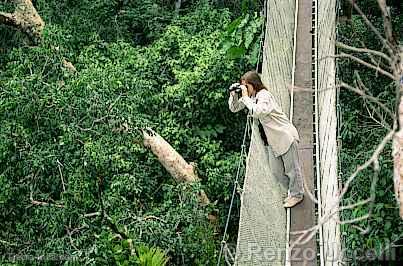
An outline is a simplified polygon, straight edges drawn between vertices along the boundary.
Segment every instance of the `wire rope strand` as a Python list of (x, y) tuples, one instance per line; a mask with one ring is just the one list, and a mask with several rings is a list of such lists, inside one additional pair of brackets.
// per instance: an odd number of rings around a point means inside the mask
[[(315, 127), (315, 133), (314, 137), (315, 141), (315, 160), (314, 164), (316, 165), (316, 177), (318, 214), (318, 221), (321, 221), (322, 215), (321, 188), (321, 184), (320, 161), (320, 148), (319, 122), (319, 115), (318, 96), (319, 98), (318, 89), (318, 70), (319, 66), (318, 53), (318, 35), (319, 27), (318, 23), (319, 19), (318, 15), (319, 5), (319, 0), (313, 0), (313, 4), (315, 8), (314, 33), (314, 64), (315, 68), (314, 75), (314, 95), (315, 101), (314, 105)], [(322, 226), (319, 226), (319, 241), (320, 265), (322, 266), (324, 265), (323, 250), (323, 230)]]
[[(292, 123), (293, 116), (294, 88), (295, 84), (295, 80), (296, 58), (296, 52), (297, 38), (298, 16), (298, 10), (299, 0), (295, 0), (294, 24), (293, 43), (293, 48), (292, 69), (292, 73), (291, 71), (292, 78), (291, 82), (290, 101), (289, 118)], [(287, 208), (286, 213), (286, 224), (287, 228), (286, 239), (285, 266), (289, 266), (291, 265), (290, 256), (290, 251), (289, 247), (290, 237), (291, 215), (291, 212), (289, 208)], [(289, 190), (288, 193), (289, 195)]]
[(224, 233), (221, 243), (221, 247), (218, 260), (217, 262), (217, 266), (220, 264), (223, 251), (226, 244), (225, 237), (226, 239), (228, 227), (231, 214), (235, 196), (238, 185), (238, 182), (240, 174), (240, 170), (242, 166), (243, 157), (245, 152), (245, 147), (247, 132), (248, 132), (250, 128), (249, 117), (247, 117), (247, 119), (244, 131), (243, 138), (240, 155), (238, 160), (238, 164), (236, 177), (234, 183), (231, 199), (229, 209), (225, 226)]

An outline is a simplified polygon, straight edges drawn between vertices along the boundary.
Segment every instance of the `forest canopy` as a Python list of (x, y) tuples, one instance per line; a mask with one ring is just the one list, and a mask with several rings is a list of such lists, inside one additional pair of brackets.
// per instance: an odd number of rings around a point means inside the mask
[[(162, 265), (166, 259), (169, 265), (210, 265), (216, 263), (226, 219), (244, 128), (244, 113), (234, 114), (228, 110), (227, 88), (245, 72), (256, 67), (260, 47), (263, 1), (207, 0), (137, 0), (133, 1), (121, 0), (39, 0), (31, 2), (45, 24), (39, 33), (8, 25), (0, 25), (0, 225), (0, 264), (41, 265), (40, 256), (68, 262), (74, 260), (93, 265), (140, 265), (147, 256), (159, 257)], [(342, 227), (344, 245), (349, 249), (360, 247), (381, 249), (385, 242), (399, 239), (398, 230), (403, 228), (393, 197), (391, 161), (388, 156), (390, 146), (381, 157), (383, 167), (377, 185), (376, 204), (370, 219), (361, 223), (371, 229), (364, 238), (358, 229), (350, 226)], [(342, 116), (340, 166), (343, 181), (374, 148), (385, 130), (368, 117), (363, 99), (347, 91), (342, 91), (340, 98)], [(173, 179), (153, 154), (142, 145), (140, 128), (151, 127), (165, 139), (189, 162), (194, 162), (201, 182), (181, 183)], [(371, 49), (383, 48), (368, 31), (361, 17), (353, 12), (350, 20), (340, 23), (338, 38), (348, 44), (360, 46), (364, 42)], [(361, 75), (372, 93), (392, 109), (394, 93), (386, 79), (378, 78), (369, 70)], [(362, 173), (346, 199), (346, 203), (367, 196), (371, 188), (370, 178)], [(340, 78), (353, 82), (354, 73), (362, 67), (348, 60), (339, 63)], [(382, 19), (374, 1), (366, 0), (362, 6), (378, 28), (382, 29)], [(239, 197), (234, 204), (237, 208), (230, 218), (228, 242), (236, 243), (239, 214)], [(403, 18), (397, 4), (392, 1), (393, 24), (401, 28)], [(12, 14), (16, 9), (13, 1), (0, 1), (0, 12)], [(343, 214), (345, 218), (353, 219), (368, 211), (366, 206)], [(204, 190), (211, 201), (207, 206), (199, 205), (197, 193)]]

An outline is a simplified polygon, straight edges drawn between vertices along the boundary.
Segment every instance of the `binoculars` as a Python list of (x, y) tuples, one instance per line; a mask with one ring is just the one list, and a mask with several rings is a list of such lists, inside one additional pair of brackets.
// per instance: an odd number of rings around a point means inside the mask
[(242, 89), (241, 88), (241, 84), (239, 83), (235, 83), (229, 87), (228, 91), (230, 92), (235, 91), (237, 93), (241, 93)]

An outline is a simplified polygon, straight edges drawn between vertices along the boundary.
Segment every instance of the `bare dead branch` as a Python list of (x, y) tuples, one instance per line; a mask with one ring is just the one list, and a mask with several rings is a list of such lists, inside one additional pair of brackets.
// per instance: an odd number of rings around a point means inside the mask
[(360, 234), (367, 234), (369, 231), (369, 227), (368, 227), (364, 229), (361, 227), (357, 225), (353, 224), (351, 224), (352, 227), (360, 231)]
[(375, 55), (383, 58), (389, 62), (391, 62), (391, 58), (385, 54), (379, 51), (369, 49), (365, 48), (359, 48), (351, 46), (348, 45), (341, 42), (336, 42), (336, 46), (340, 48), (356, 52), (366, 53)]
[(394, 35), (392, 23), (389, 10), (387, 9), (386, 0), (377, 0), (377, 1), (382, 13), (384, 27), (384, 31), (386, 36), (387, 41), (391, 44), (391, 50), (392, 48), (394, 54), (398, 53), (398, 44)]
[[(371, 106), (373, 102), (377, 104), (378, 104), (394, 121), (395, 117), (394, 113), (382, 103), (381, 103), (379, 99), (373, 96), (370, 91), (365, 85), (361, 78), (361, 76), (357, 73), (354, 75), (356, 76), (356, 80), (361, 90), (366, 92), (367, 96), (369, 96), (365, 98), (370, 100), (369, 102)], [(387, 130), (391, 130), (391, 128), (385, 120), (383, 116), (379, 113), (377, 108), (373, 108), (374, 111), (382, 121), (381, 125), (387, 129)]]
[(296, 232), (290, 232), (290, 234), (296, 234), (301, 233), (301, 234), (296, 240), (292, 242), (290, 246), (289, 251), (290, 253), (294, 248), (295, 246), (299, 245), (303, 245), (310, 241), (315, 235), (319, 229), (320, 225), (319, 224), (314, 226), (313, 226), (310, 228)]
[[(300, 238), (302, 239), (306, 237), (308, 233), (309, 234), (310, 234), (314, 231), (318, 230), (319, 226), (323, 225), (326, 222), (335, 214), (341, 211), (342, 210), (346, 210), (355, 208), (355, 207), (363, 205), (373, 201), (372, 196), (371, 198), (352, 204), (336, 208), (334, 211), (328, 214), (327, 215), (326, 219), (324, 219), (315, 226), (304, 230), (301, 230), (290, 232), (291, 235), (303, 234), (304, 235)], [(307, 239), (306, 242), (307, 242), (311, 239)], [(337, 222), (341, 222), (339, 219)], [(303, 243), (298, 243), (299, 245)]]
[(94, 213), (82, 214), (84, 215), (82, 216), (87, 218), (101, 215), (101, 212), (95, 212)]
[(33, 193), (31, 190), (30, 195), (30, 200), (32, 205), (47, 206), (52, 206), (60, 208), (64, 208), (64, 205), (50, 203), (46, 202), (38, 201), (33, 199)]
[(13, 27), (23, 32), (29, 36), (32, 40), (36, 41), (40, 39), (44, 28), (45, 23), (39, 15), (32, 3), (31, 0), (12, 0), (16, 5), (16, 9), (12, 14), (8, 13), (0, 12), (0, 24), (2, 24)]
[(298, 240), (293, 241), (291, 245), (290, 246), (290, 251), (294, 249), (294, 247), (299, 245), (303, 245), (309, 242), (316, 234), (319, 228), (320, 227), (316, 226), (311, 230), (306, 230), (301, 236), (296, 239)]
[(79, 250), (76, 245), (75, 245), (73, 240), (72, 237), (72, 232), (70, 231), (71, 225), (71, 218), (69, 221), (69, 226), (65, 225), (66, 230), (68, 234), (71, 246), (77, 251), (79, 251)]
[(306, 234), (304, 233), (311, 232), (313, 230), (315, 230), (315, 226), (307, 229), (301, 230), (290, 231), (290, 234), (293, 235)]
[(61, 168), (61, 166), (63, 166), (58, 159), (56, 160), (58, 168), (62, 183), (63, 190), (64, 192), (66, 191), (65, 186), (63, 175)]
[[(175, 180), (179, 182), (191, 183), (196, 182), (200, 180), (197, 174), (196, 168), (194, 163), (187, 163), (181, 155), (163, 138), (160, 135), (150, 128), (144, 128), (142, 134), (143, 132), (143, 139), (144, 147), (149, 148), (157, 157), (159, 161)], [(206, 205), (210, 203), (210, 201), (204, 191), (200, 191), (198, 198), (202, 205)]]
[(318, 201), (316, 197), (311, 193), (309, 188), (307, 184), (306, 183), (305, 181), (304, 184), (303, 184), (305, 192), (307, 193), (309, 198), (316, 204), (318, 203)]
[(389, 132), (383, 139), (379, 144), (370, 158), (363, 164), (357, 167), (357, 168), (354, 172), (348, 179), (346, 183), (340, 193), (338, 201), (342, 198), (347, 191), (351, 183), (358, 174), (359, 173), (367, 168), (372, 164), (373, 164), (378, 161), (379, 156), (385, 147), (386, 144), (393, 138), (395, 126), (394, 129)]
[(337, 222), (340, 224), (349, 224), (358, 222), (364, 220), (368, 219), (370, 216), (370, 214), (365, 214), (365, 215), (352, 219), (340, 221)]
[(158, 220), (164, 223), (165, 223), (167, 222), (163, 219), (153, 215), (147, 215), (149, 216), (145, 216), (143, 219), (147, 221), (148, 220), (155, 219), (153, 220)]
[(64, 205), (54, 204), (50, 204), (52, 203), (45, 202), (34, 200), (32, 198), (31, 203), (31, 204), (35, 205), (46, 206), (52, 206), (60, 208), (64, 208)]
[(382, 35), (376, 28), (369, 20), (368, 18), (358, 6), (355, 2), (354, 0), (348, 0), (353, 6), (354, 8), (364, 20), (365, 24), (370, 28), (383, 44), (385, 44), (385, 45), (390, 53), (391, 54), (393, 54), (392, 47), (392, 46)]
[(373, 65), (365, 61), (350, 54), (342, 53), (339, 54), (334, 56), (334, 57), (339, 58), (349, 58), (369, 68), (373, 69), (386, 76), (392, 79), (392, 80), (396, 80), (395, 79), (394, 75), (385, 70), (384, 70), (381, 68)]
[[(352, 181), (353, 181), (358, 174), (367, 168), (371, 165), (374, 165), (375, 170), (379, 172), (379, 168), (378, 159), (380, 154), (383, 150), (388, 142), (392, 139), (396, 125), (394, 127), (383, 139), (378, 145), (370, 158), (356, 169), (349, 177), (347, 181), (336, 199), (329, 209), (334, 211), (327, 213), (321, 217), (317, 224), (305, 230), (295, 231), (289, 234), (301, 234), (290, 246), (290, 250), (292, 250), (294, 246), (299, 245), (306, 243), (311, 240), (322, 225), (328, 221), (337, 213), (341, 210), (351, 209), (369, 202), (373, 202), (374, 198), (372, 194), (370, 198), (366, 200), (353, 204), (345, 206), (340, 207), (341, 201), (348, 190)], [(339, 219), (335, 219), (337, 223), (341, 223), (348, 224), (357, 222), (366, 219), (370, 217), (371, 213), (362, 216), (355, 219), (340, 221)], [(371, 189), (372, 191), (373, 185)]]
[(364, 205), (372, 201), (372, 197), (369, 198), (365, 200), (360, 201), (356, 203), (344, 206), (339, 207), (339, 211), (345, 210), (352, 209), (359, 206)]
[(339, 85), (339, 87), (342, 87), (350, 90), (356, 93), (364, 98), (368, 99), (380, 106), (392, 119), (395, 119), (395, 114), (386, 106), (381, 102), (380, 103), (379, 99), (371, 95), (367, 95), (364, 91), (350, 85), (346, 83), (341, 81)]
[[(387, 65), (383, 62), (382, 57), (379, 57), (378, 60), (375, 60), (374, 55), (367, 53), (368, 57), (370, 58), (372, 63), (378, 67), (388, 69), (390, 69), (390, 67), (392, 60), (388, 62), (387, 61), (388, 65)], [(359, 40), (363, 48), (368, 49), (365, 44), (362, 40)], [(380, 48), (379, 52), (380, 52), (386, 55), (383, 51), (385, 49), (385, 45), (383, 45), (381, 50)], [(376, 77), (378, 77), (378, 72), (376, 72)]]
[(13, 246), (18, 246), (18, 244), (9, 242), (4, 240), (1, 240), (0, 238), (0, 243), (4, 245)]

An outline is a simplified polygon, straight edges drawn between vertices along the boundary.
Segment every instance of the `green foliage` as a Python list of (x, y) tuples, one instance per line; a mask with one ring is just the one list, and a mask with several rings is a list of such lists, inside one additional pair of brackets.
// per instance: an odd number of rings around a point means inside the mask
[[(160, 260), (162, 266), (168, 257), (171, 265), (208, 265), (215, 262), (220, 243), (238, 158), (244, 122), (242, 115), (228, 112), (226, 88), (244, 72), (256, 67), (263, 19), (256, 14), (263, 1), (219, 1), (197, 0), (187, 1), (176, 14), (173, 1), (160, 0), (118, 1), (38, 0), (35, 5), (46, 23), (42, 44), (32, 48), (24, 36), (15, 30), (2, 26), (0, 32), (0, 222), (0, 258), (1, 264), (14, 263), (8, 255), (24, 253), (32, 258), (56, 253), (66, 265), (141, 265), (140, 259)], [(371, 228), (364, 239), (355, 227), (343, 226), (346, 247), (380, 248), (386, 241), (397, 238), (396, 229), (401, 227), (392, 193), (390, 144), (382, 155), (380, 176), (376, 183), (371, 182), (372, 172), (368, 170), (357, 177), (344, 203), (348, 204), (368, 197), (371, 185), (376, 187), (376, 201), (372, 208), (372, 218), (357, 225)], [(367, 157), (386, 131), (370, 118), (366, 107), (372, 107), (370, 103), (343, 91), (341, 97), (344, 120), (342, 127), (343, 149), (341, 156), (343, 180)], [(149, 125), (163, 136), (186, 160), (196, 162), (201, 182), (196, 184), (177, 184), (164, 169), (152, 153), (139, 144), (140, 136), (137, 129)], [(363, 40), (369, 48), (376, 49), (380, 47), (361, 19), (354, 17), (352, 25), (340, 27), (344, 43), (360, 46)], [(369, 86), (371, 92), (393, 110), (393, 89), (384, 78), (374, 78), (374, 72), (360, 72), (363, 82)], [(352, 62), (342, 62), (340, 66), (342, 80), (350, 82), (361, 67)], [(368, 205), (343, 213), (343, 219), (352, 219), (369, 212)], [(198, 205), (196, 194), (202, 188), (214, 203), (206, 207)], [(231, 240), (236, 239), (238, 214), (235, 210), (230, 224)], [(1, 1), (0, 10), (11, 12), (13, 7), (8, 1)], [(43, 261), (15, 261), (20, 265), (44, 265)], [(218, 214), (218, 224), (212, 224), (206, 219), (209, 213)], [(64, 66), (64, 60), (71, 62), (78, 71), (74, 73)], [(47, 202), (46, 206), (32, 204), (32, 200)], [(401, 17), (394, 16), (395, 24), (401, 24)], [(381, 28), (380, 20), (377, 16), (374, 23)], [(148, 261), (143, 265), (155, 265)]]
[(117, 241), (112, 238), (109, 241), (116, 242), (111, 248), (113, 253), (114, 259), (114, 263), (117, 265), (126, 266), (130, 265), (149, 266), (164, 266), (168, 264), (169, 258), (166, 253), (166, 252), (157, 247), (149, 247), (143, 244), (133, 247), (133, 240), (129, 239)]
[(0, 10), (2, 10), (2, 12), (10, 13), (14, 12), (15, 8), (15, 6), (16, 6), (14, 2), (10, 1), (0, 1)]
[[(0, 234), (0, 261), (4, 264), (11, 261), (9, 255), (22, 253), (33, 258), (48, 254), (58, 254), (66, 264), (74, 263), (94, 265), (132, 265), (136, 263), (136, 257), (129, 245), (155, 247), (165, 251), (173, 265), (205, 265), (215, 262), (220, 243), (220, 231), (225, 221), (243, 126), (242, 114), (235, 115), (228, 110), (226, 88), (252, 65), (243, 59), (226, 57), (226, 51), (218, 46), (226, 36), (225, 29), (233, 17), (227, 8), (219, 9), (207, 1), (194, 1), (177, 15), (170, 4), (165, 1), (142, 0), (140, 5), (137, 1), (37, 1), (38, 10), (46, 23), (42, 44), (36, 47), (28, 46), (18, 32), (8, 28), (0, 33), (1, 37), (11, 41), (1, 42), (0, 59), (0, 219), (3, 228)], [(188, 161), (196, 162), (202, 181), (197, 184), (177, 184), (163, 168), (154, 155), (138, 143), (141, 138), (137, 129), (149, 125), (163, 136)], [(203, 188), (213, 203), (206, 207), (200, 207), (195, 194)], [(219, 222), (211, 225), (206, 216), (211, 212), (218, 214)], [(16, 261), (21, 264), (42, 265), (40, 260)], [(65, 67), (65, 60), (73, 64), (78, 72), (73, 72)], [(33, 204), (31, 199), (49, 204), (45, 206)], [(236, 227), (237, 218), (235, 213), (231, 226)], [(248, 46), (255, 46), (256, 37)], [(117, 232), (125, 233), (123, 239)]]
[(138, 258), (138, 262), (140, 266), (163, 266), (167, 264), (168, 260), (165, 253), (159, 249), (157, 248), (150, 248), (146, 246), (138, 246), (137, 248)]
[(256, 11), (253, 15), (248, 14), (240, 16), (229, 24), (226, 29), (226, 35), (221, 45), (222, 45), (223, 49), (227, 51), (227, 55), (231, 58), (246, 58), (251, 65), (256, 65), (258, 59), (258, 55), (260, 47), (260, 41), (263, 35), (262, 26), (264, 22), (264, 18), (257, 15)]
[[(390, 142), (380, 156), (380, 168), (379, 177), (375, 176), (372, 167), (360, 173), (350, 185), (350, 189), (344, 199), (343, 206), (370, 198), (371, 191), (375, 192), (375, 199), (372, 204), (360, 205), (351, 210), (345, 210), (342, 214), (342, 220), (356, 219), (370, 213), (370, 218), (354, 223), (355, 227), (350, 224), (342, 225), (342, 234), (344, 242), (344, 248), (350, 252), (373, 249), (379, 254), (390, 243), (402, 239), (402, 233), (403, 224), (398, 214), (398, 209), (393, 191), (393, 163), (391, 157), (391, 147)], [(342, 147), (340, 158), (341, 165), (340, 169), (343, 182), (362, 164), (370, 157), (381, 140), (388, 132), (387, 126), (392, 127), (393, 121), (391, 117), (376, 104), (357, 95), (350, 91), (342, 90), (340, 98), (342, 117), (341, 129)], [(352, 84), (356, 84), (354, 80), (360, 78), (367, 87), (366, 93), (375, 96), (393, 112), (395, 103), (395, 87), (390, 79), (377, 75), (374, 71), (366, 68), (350, 60), (340, 60), (339, 65), (339, 78), (345, 82)], [(382, 50), (382, 45), (373, 32), (369, 30), (361, 17), (353, 16), (351, 24), (339, 24), (339, 40), (351, 46), (361, 47), (365, 46), (374, 50)], [(379, 11), (373, 11), (375, 1), (369, 5), (359, 5), (364, 7), (374, 25), (382, 32), (383, 26)], [(397, 10), (391, 9), (394, 25), (398, 28), (402, 21), (402, 16), (397, 16)], [(351, 54), (371, 63), (371, 58), (361, 53), (353, 53)], [(352, 261), (350, 265), (362, 265), (363, 261)], [(362, 233), (359, 228), (367, 229), (367, 233)], [(384, 63), (380, 62), (381, 66), (385, 68)]]

